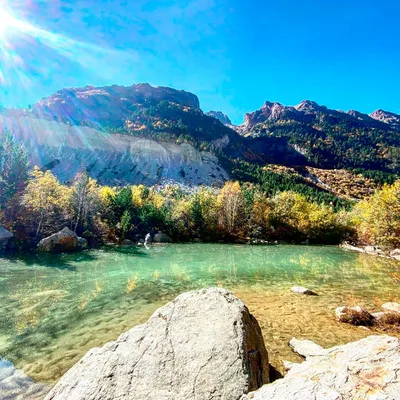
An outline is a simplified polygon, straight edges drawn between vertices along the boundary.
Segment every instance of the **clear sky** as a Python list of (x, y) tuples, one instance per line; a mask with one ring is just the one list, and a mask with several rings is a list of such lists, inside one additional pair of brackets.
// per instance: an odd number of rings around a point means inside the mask
[(57, 0), (0, 0), (0, 104), (7, 106), (27, 106), (63, 87), (118, 84), (125, 85), (142, 82), (188, 90), (198, 95), (203, 110), (220, 110), (228, 114), (234, 122), (241, 123), (245, 112), (256, 110), (267, 100), (293, 105), (306, 98), (337, 109), (355, 109), (369, 113), (378, 108), (400, 113), (400, 0), (255, 0), (251, 1), (225, 0), (81, 0), (77, 1)]

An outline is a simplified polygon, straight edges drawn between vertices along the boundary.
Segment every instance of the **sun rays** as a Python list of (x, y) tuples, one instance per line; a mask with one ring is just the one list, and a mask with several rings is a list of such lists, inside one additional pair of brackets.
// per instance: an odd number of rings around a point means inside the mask
[(94, 75), (105, 78), (112, 76), (116, 73), (116, 66), (133, 62), (138, 59), (134, 51), (127, 52), (109, 48), (100, 44), (86, 42), (72, 38), (61, 32), (56, 32), (34, 24), (18, 15), (18, 9), (11, 12), (6, 3), (0, 1), (0, 85), (7, 87), (17, 84), (28, 89), (33, 79), (39, 76), (46, 77), (51, 71), (55, 64), (61, 65), (66, 62), (76, 64), (81, 68), (91, 71)]

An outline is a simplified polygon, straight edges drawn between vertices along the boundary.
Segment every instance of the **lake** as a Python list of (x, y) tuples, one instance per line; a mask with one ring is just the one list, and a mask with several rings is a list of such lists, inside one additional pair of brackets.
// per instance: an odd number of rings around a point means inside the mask
[[(153, 246), (148, 249), (132, 247), (112, 247), (70, 254), (33, 254), (22, 257), (0, 257), (0, 356), (36, 381), (52, 384), (91, 348), (115, 339), (124, 331), (147, 320), (156, 309), (183, 292), (203, 287), (220, 286), (229, 289), (242, 299), (260, 323), (272, 364), (282, 372), (282, 360), (299, 361), (287, 345), (292, 337), (311, 339), (323, 346), (331, 346), (359, 339), (373, 333), (365, 329), (335, 322), (334, 308), (343, 305), (361, 305), (372, 311), (379, 311), (381, 304), (388, 301), (400, 301), (400, 262), (368, 255), (348, 252), (336, 247), (318, 246), (293, 246), (289, 245), (261, 246), (210, 244), (173, 244)], [(304, 296), (290, 293), (292, 285), (302, 285), (318, 292), (320, 296)]]

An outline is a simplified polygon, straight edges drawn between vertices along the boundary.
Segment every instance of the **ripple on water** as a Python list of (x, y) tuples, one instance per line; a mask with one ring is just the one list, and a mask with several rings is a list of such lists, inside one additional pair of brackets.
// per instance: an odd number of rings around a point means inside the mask
[[(260, 323), (272, 363), (282, 371), (282, 360), (299, 361), (286, 344), (293, 337), (310, 339), (325, 347), (356, 340), (369, 335), (370, 331), (335, 322), (334, 311), (337, 306), (359, 304), (375, 312), (383, 302), (399, 300), (399, 262), (361, 254), (349, 253), (333, 247), (295, 246), (273, 246), (267, 247), (201, 244), (179, 245), (151, 247), (149, 251), (132, 248), (92, 250), (84, 253), (53, 256), (0, 259), (0, 356), (10, 360), (27, 375), (38, 381), (53, 383), (91, 348), (115, 339), (123, 332), (135, 325), (145, 322), (155, 310), (182, 292), (202, 287), (223, 286), (231, 290), (242, 299)], [(319, 296), (303, 296), (289, 292), (292, 285), (302, 285), (318, 292)]]

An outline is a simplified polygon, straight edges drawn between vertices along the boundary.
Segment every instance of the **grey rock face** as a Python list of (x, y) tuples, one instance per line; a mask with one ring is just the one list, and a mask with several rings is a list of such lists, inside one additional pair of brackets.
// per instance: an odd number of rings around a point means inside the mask
[(156, 311), (147, 323), (136, 327), (120, 336), (115, 342), (111, 342), (101, 348), (93, 348), (73, 367), (64, 376), (48, 395), (45, 400), (141, 400), (145, 399), (152, 400), (222, 399), (231, 400), (240, 399), (242, 395), (258, 388), (269, 381), (268, 357), (258, 323), (241, 301), (225, 289), (212, 288), (182, 294), (173, 301)]
[(72, 231), (66, 227), (60, 231), (52, 235), (41, 240), (38, 245), (38, 250), (45, 252), (57, 252), (72, 251), (76, 250), (80, 248), (80, 244), (79, 239), (75, 232)]
[(338, 321), (355, 325), (371, 325), (373, 322), (373, 316), (367, 310), (360, 306), (350, 307), (346, 306), (336, 308), (335, 313), (336, 317)]
[(299, 294), (315, 296), (317, 296), (317, 293), (310, 290), (304, 287), (300, 286), (294, 286), (291, 288), (291, 292)]
[(285, 377), (261, 388), (257, 391), (244, 396), (242, 400), (325, 400), (353, 400), (357, 399), (392, 400), (399, 400), (400, 388), (400, 378), (398, 374), (400, 367), (400, 339), (384, 335), (382, 336), (370, 336), (359, 341), (327, 349), (324, 354), (307, 357), (305, 362), (293, 365)]
[(28, 153), (30, 164), (49, 168), (58, 178), (62, 182), (68, 182), (79, 172), (85, 169), (92, 178), (97, 179), (100, 183), (115, 186), (127, 184), (139, 184), (152, 185), (171, 180), (191, 185), (212, 185), (221, 186), (229, 177), (227, 173), (218, 163), (218, 159), (214, 154), (199, 151), (189, 144), (185, 143), (179, 144), (167, 142), (160, 142), (148, 139), (119, 134), (111, 134), (87, 127), (79, 126), (72, 126), (58, 122), (26, 117), (14, 118), (0, 116), (0, 141), (6, 129), (12, 132), (18, 142), (23, 143)]
[(390, 112), (379, 109), (375, 111), (371, 114), (369, 116), (374, 119), (385, 123), (390, 125), (394, 128), (400, 128), (400, 115)]
[(10, 239), (12, 239), (14, 235), (10, 232), (0, 225), (0, 250), (4, 248), (8, 243)]
[(222, 124), (227, 125), (232, 125), (232, 123), (228, 116), (220, 111), (214, 111), (212, 110), (208, 112), (207, 111), (206, 115), (213, 117), (219, 120)]

